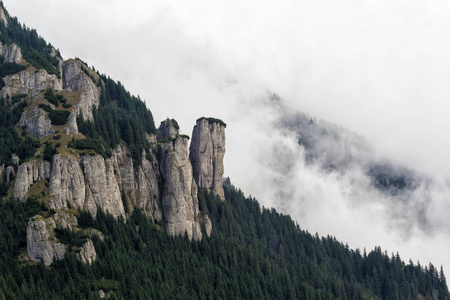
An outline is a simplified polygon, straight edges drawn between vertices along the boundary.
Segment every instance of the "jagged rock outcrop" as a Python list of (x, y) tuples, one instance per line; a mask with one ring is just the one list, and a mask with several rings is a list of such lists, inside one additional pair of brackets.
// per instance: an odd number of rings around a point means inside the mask
[(219, 195), (222, 200), (225, 200), (224, 191), (222, 185), (222, 177), (224, 173), (224, 169), (223, 160), (225, 152), (225, 125), (215, 119), (209, 120), (205, 118), (200, 118), (195, 126), (193, 130), (190, 148), (190, 159), (192, 163), (194, 177), (197, 183), (199, 188), (204, 188), (212, 191), (216, 194)]
[(172, 139), (179, 135), (179, 130), (177, 122), (173, 119), (171, 119), (167, 118), (166, 120), (162, 121), (158, 130), (157, 139), (160, 140), (166, 139), (168, 138)]
[(76, 158), (72, 156), (65, 156), (55, 155), (53, 161), (49, 187), (50, 187), (50, 193), (56, 197), (49, 201), (49, 207), (56, 209), (66, 208), (70, 204), (73, 208), (87, 210), (95, 216), (99, 207), (104, 211), (109, 213), (116, 217), (121, 216), (125, 217), (124, 209), (119, 188), (114, 173), (114, 167), (111, 159), (105, 159), (99, 155), (89, 155)]
[(92, 240), (88, 239), (81, 247), (79, 252), (77, 253), (77, 257), (80, 261), (84, 263), (91, 264), (96, 260), (97, 256), (96, 251), (92, 242)]
[(68, 214), (63, 211), (59, 211), (50, 217), (55, 221), (56, 225), (62, 229), (77, 230), (78, 222), (76, 216)]
[(152, 218), (158, 221), (162, 220), (162, 214), (159, 197), (160, 193), (158, 183), (158, 163), (155, 158), (152, 162), (147, 160), (145, 150), (142, 155), (142, 164), (138, 166), (134, 166), (130, 151), (126, 147), (119, 145), (113, 152), (112, 159), (116, 176), (120, 189), (124, 191), (129, 198), (131, 202), (132, 207), (136, 206), (144, 210), (147, 216)]
[(26, 126), (29, 133), (39, 138), (44, 138), (56, 132), (52, 128), (51, 121), (48, 117), (45, 111), (37, 106), (35, 106), (31, 114), (27, 109), (22, 113), (20, 121), (20, 126)]
[(5, 12), (1, 6), (0, 9), (0, 21), (3, 22), (6, 27), (8, 26), (8, 23), (7, 18)]
[(56, 58), (58, 62), (58, 66), (57, 68), (60, 74), (63, 74), (63, 65), (64, 61), (60, 54), (59, 50), (58, 50), (53, 47), (51, 47), (51, 50), (50, 55), (55, 58)]
[(11, 160), (13, 164), (18, 166), (20, 161), (20, 159), (16, 154), (12, 154), (11, 156)]
[(102, 242), (104, 239), (104, 235), (99, 230), (91, 228), (87, 229), (85, 229), (85, 234), (87, 234), (92, 240), (94, 236), (97, 236)]
[[(62, 211), (59, 211), (50, 217), (45, 219), (42, 216), (38, 215), (32, 218), (29, 222), (27, 228), (27, 254), (30, 259), (37, 262), (43, 261), (46, 266), (50, 265), (55, 260), (63, 259), (66, 252), (67, 245), (62, 244), (56, 239), (54, 231), (56, 227), (73, 231), (78, 231), (77, 217), (73, 216)], [(88, 239), (80, 248), (77, 257), (81, 262), (91, 264), (96, 260), (97, 255), (92, 240)]]
[(28, 94), (32, 97), (34, 97), (40, 93), (43, 90), (50, 87), (56, 90), (62, 90), (62, 84), (61, 79), (58, 79), (56, 75), (52, 74), (48, 74), (44, 69), (35, 70), (37, 69), (30, 67), (27, 69), (17, 73), (3, 77), (5, 85), (1, 91), (1, 95), (5, 98), (17, 94)]
[[(20, 48), (15, 44), (13, 44), (9, 46), (0, 45), (0, 53), (4, 58), (5, 62), (11, 63), (15, 63), (20, 64), (23, 60), (23, 56)], [(1, 11), (0, 13), (0, 19), (1, 17)]]
[(93, 116), (92, 112), (94, 106), (98, 106), (99, 102), (100, 94), (99, 88), (95, 84), (82, 70), (82, 62), (78, 60), (71, 59), (64, 62), (62, 68), (63, 69), (62, 76), (62, 86), (64, 89), (68, 89), (74, 92), (81, 91), (79, 98), (79, 103), (75, 107), (74, 113), (76, 117), (81, 111), (85, 120), (93, 120)]
[(21, 164), (18, 169), (13, 189), (13, 194), (15, 198), (22, 201), (26, 200), (26, 195), (28, 192), (31, 185), (35, 182), (41, 180), (50, 178), (50, 166), (49, 162), (40, 160), (34, 160), (36, 161), (31, 161)]
[(81, 169), (77, 158), (73, 156), (67, 156), (61, 157), (61, 155), (55, 155), (53, 158), (52, 167), (49, 185), (50, 193), (55, 197), (49, 201), (49, 206), (54, 209), (59, 209), (67, 207), (69, 203), (72, 208), (79, 209), (84, 209), (86, 189), (84, 175)]
[(12, 181), (15, 175), (15, 172), (13, 167), (12, 166), (8, 166), (6, 169), (6, 182), (9, 183)]
[[(172, 140), (161, 144), (161, 150), (160, 170), (164, 184), (162, 195), (162, 203), (163, 217), (166, 224), (166, 229), (169, 234), (182, 234), (186, 233), (190, 239), (200, 240), (202, 236), (198, 219), (198, 209), (197, 186), (192, 176), (192, 167), (189, 159), (188, 150), (188, 138), (177, 136)], [(172, 132), (173, 129), (163, 128), (169, 126), (174, 126), (169, 122), (162, 122), (159, 132), (162, 138), (171, 138), (171, 136), (163, 136), (168, 132)]]
[(110, 159), (103, 159), (101, 155), (88, 156), (81, 157), (81, 165), (83, 169), (85, 178), (87, 180), (85, 206), (86, 210), (90, 211), (95, 216), (97, 212), (97, 206), (116, 217), (121, 216), (125, 217), (125, 213), (121, 197), (121, 193), (114, 175), (114, 168)]
[[(98, 207), (116, 217), (125, 216), (125, 202), (130, 210), (136, 206), (143, 209), (147, 216), (161, 223), (170, 234), (186, 234), (191, 239), (199, 240), (202, 236), (200, 225), (204, 223), (208, 236), (212, 229), (211, 221), (206, 214), (200, 211), (197, 195), (197, 187), (188, 149), (188, 137), (180, 136), (171, 119), (161, 123), (158, 134), (159, 142), (149, 156), (143, 149), (141, 165), (134, 164), (131, 153), (126, 146), (120, 145), (113, 150), (111, 158), (104, 158), (99, 154), (77, 155), (79, 156), (55, 154), (50, 167), (50, 162), (39, 160), (29, 161), (19, 166), (13, 190), (14, 195), (17, 199), (26, 200), (30, 187), (34, 182), (48, 178), (50, 195), (48, 206), (58, 212), (69, 207), (90, 212), (96, 217)], [(223, 129), (208, 125), (206, 133), (199, 129), (198, 144), (209, 151), (210, 164), (214, 165), (213, 170), (201, 173), (204, 179), (209, 174), (220, 174), (219, 178), (214, 178), (211, 182), (220, 182), (223, 171), (214, 172), (219, 168), (213, 164), (223, 163), (224, 143)], [(70, 223), (57, 219), (63, 228)], [(218, 193), (213, 184), (210, 189)]]
[(55, 220), (52, 218), (45, 219), (40, 215), (34, 217), (28, 222), (27, 231), (27, 254), (30, 259), (37, 262), (43, 261), (43, 262), (47, 267), (52, 263), (54, 259), (57, 260), (63, 259), (66, 251), (66, 247), (58, 241), (56, 239), (54, 233), (56, 226)]

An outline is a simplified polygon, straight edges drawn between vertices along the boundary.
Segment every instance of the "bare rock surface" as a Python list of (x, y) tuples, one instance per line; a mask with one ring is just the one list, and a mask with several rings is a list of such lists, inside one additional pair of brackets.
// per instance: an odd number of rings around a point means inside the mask
[(32, 161), (26, 162), (19, 166), (14, 184), (13, 190), (13, 194), (15, 198), (22, 201), (26, 201), (26, 196), (29, 191), (31, 185), (35, 182), (41, 180), (50, 178), (50, 163), (46, 161), (40, 160), (36, 160)]
[(221, 200), (225, 200), (224, 191), (222, 185), (222, 177), (224, 173), (224, 167), (223, 160), (225, 153), (225, 126), (218, 122), (211, 122), (204, 118), (200, 118), (197, 122), (193, 130), (190, 148), (190, 159), (192, 163), (194, 176), (199, 188), (204, 188), (211, 191), (220, 196)]
[(48, 267), (54, 260), (62, 260), (66, 251), (66, 247), (58, 241), (56, 239), (54, 233), (56, 226), (55, 220), (52, 218), (43, 219), (43, 217), (38, 215), (34, 217), (28, 222), (27, 231), (27, 254), (30, 259), (37, 262), (42, 262)]

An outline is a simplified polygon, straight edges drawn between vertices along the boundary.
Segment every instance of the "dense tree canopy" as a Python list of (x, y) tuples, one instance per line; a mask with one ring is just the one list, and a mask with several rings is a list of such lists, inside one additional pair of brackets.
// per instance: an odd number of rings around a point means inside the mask
[[(56, 262), (50, 267), (24, 261), (19, 254), (24, 252), (27, 220), (36, 213), (49, 214), (38, 202), (32, 199), (27, 203), (8, 201), (0, 204), (2, 215), (0, 221), (0, 295), (10, 299), (97, 299), (99, 289), (108, 292), (113, 299), (415, 299), (420, 294), (429, 299), (450, 299), (443, 272), (431, 265), (424, 267), (411, 263), (405, 264), (398, 255), (389, 256), (378, 247), (369, 253), (352, 250), (332, 237), (320, 237), (304, 231), (287, 216), (278, 213), (273, 209), (261, 208), (255, 199), (247, 198), (228, 183), (225, 188), (227, 203), (204, 191), (199, 192), (199, 202), (206, 206), (213, 223), (213, 234), (198, 242), (189, 240), (185, 237), (167, 235), (137, 208), (126, 222), (99, 211), (96, 220), (87, 212), (82, 212), (79, 217), (79, 225), (84, 228), (96, 228), (104, 233), (104, 240), (93, 238), (98, 257), (91, 266), (78, 262), (75, 248), (68, 252), (64, 260)], [(73, 246), (82, 244), (86, 237), (82, 232), (71, 233), (66, 230), (57, 230), (60, 238)]]

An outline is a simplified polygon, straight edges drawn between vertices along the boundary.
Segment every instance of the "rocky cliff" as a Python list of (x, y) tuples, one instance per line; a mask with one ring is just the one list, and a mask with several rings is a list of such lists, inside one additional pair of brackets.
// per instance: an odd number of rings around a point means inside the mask
[[(201, 224), (206, 230), (206, 234), (210, 236), (212, 229), (211, 221), (206, 213), (200, 210), (197, 196), (198, 188), (211, 190), (224, 199), (222, 184), (225, 137), (223, 124), (200, 118), (195, 128), (190, 148), (188, 136), (180, 135), (178, 123), (173, 118), (163, 121), (155, 135), (153, 119), (145, 119), (145, 124), (154, 128), (145, 132), (133, 132), (144, 139), (147, 144), (137, 152), (132, 143), (128, 144), (122, 140), (107, 154), (99, 150), (105, 148), (104, 144), (97, 148), (77, 148), (68, 144), (87, 138), (78, 132), (77, 116), (81, 114), (86, 124), (94, 121), (94, 109), (100, 105), (101, 90), (119, 97), (123, 91), (116, 88), (107, 87), (107, 80), (78, 59), (63, 60), (55, 48), (47, 49), (58, 62), (59, 75), (50, 74), (43, 69), (37, 69), (23, 59), (21, 50), (17, 45), (1, 46), (0, 53), (7, 62), (26, 65), (26, 69), (3, 77), (4, 84), (0, 93), (13, 106), (20, 102), (24, 110), (17, 125), (24, 135), (29, 134), (43, 142), (58, 142), (58, 154), (42, 155), (46, 146), (42, 146), (35, 154), (20, 164), (16, 155), (16, 167), (1, 164), (0, 173), (6, 174), (7, 182), (13, 181), (11, 193), (17, 200), (26, 201), (31, 197), (45, 203), (54, 214), (46, 218), (39, 215), (29, 221), (27, 231), (27, 254), (31, 260), (44, 262), (47, 266), (55, 259), (63, 258), (68, 246), (61, 244), (55, 233), (55, 228), (67, 228), (77, 231), (76, 210), (89, 211), (95, 219), (99, 209), (116, 217), (126, 219), (135, 208), (139, 208), (161, 228), (174, 235), (186, 235), (190, 239), (198, 240), (202, 238)], [(96, 257), (95, 249), (90, 238), (78, 250), (77, 257), (84, 263), (92, 263)], [(122, 115), (130, 113), (122, 98), (109, 99), (114, 103), (113, 110), (117, 110), (114, 122), (123, 122)], [(54, 92), (52, 100), (46, 93), (49, 88)], [(134, 126), (133, 119), (129, 124), (130, 129)], [(66, 119), (60, 120), (64, 114)]]
[(62, 244), (56, 239), (54, 229), (58, 227), (72, 230), (76, 229), (77, 221), (76, 217), (67, 214), (63, 212), (59, 212), (51, 217), (45, 219), (39, 215), (34, 217), (29, 221), (27, 229), (27, 254), (30, 259), (38, 262), (42, 261), (47, 266), (51, 264), (55, 260), (63, 259), (66, 252), (66, 246)]
[(190, 147), (190, 159), (192, 163), (194, 176), (199, 188), (204, 188), (213, 192), (220, 196), (221, 200), (225, 200), (224, 191), (222, 185), (222, 177), (224, 173), (224, 169), (223, 160), (225, 152), (225, 124), (218, 119), (206, 118), (199, 118), (193, 130), (192, 137), (192, 141)]
[(162, 177), (164, 183), (162, 193), (162, 209), (167, 231), (172, 234), (182, 234), (187, 233), (188, 238), (201, 239), (200, 223), (196, 221), (198, 214), (198, 210), (197, 187), (193, 178), (192, 167), (189, 159), (188, 150), (188, 138), (179, 136), (178, 131), (171, 120), (167, 120), (162, 122), (158, 133), (160, 137), (164, 141), (161, 145), (162, 152), (160, 162), (160, 169)]
[[(23, 58), (23, 56), (20, 48), (15, 44), (13, 44), (9, 46), (4, 46), (0, 44), (0, 55), (4, 57), (5, 62), (12, 63), (16, 63), (18, 64), (22, 62)], [(1, 19), (1, 14), (0, 17)]]

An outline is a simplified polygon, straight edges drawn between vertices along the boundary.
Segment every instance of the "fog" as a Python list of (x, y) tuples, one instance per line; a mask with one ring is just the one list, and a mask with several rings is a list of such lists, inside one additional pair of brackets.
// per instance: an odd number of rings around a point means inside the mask
[[(32, 0), (4, 0), (7, 10), (59, 49), (64, 58), (77, 57), (124, 84), (130, 92), (144, 99), (154, 115), (157, 124), (168, 116), (177, 119), (184, 133), (190, 134), (196, 118), (211, 115), (227, 122), (227, 147), (225, 171), (235, 185), (258, 199), (262, 205), (288, 213), (304, 228), (314, 233), (334, 235), (354, 248), (372, 248), (378, 244), (389, 253), (398, 251), (405, 262), (411, 258), (426, 265), (430, 261), (449, 270), (450, 262), (446, 250), (450, 244), (450, 230), (446, 215), (449, 210), (450, 120), (447, 115), (450, 110), (450, 44), (449, 3), (445, 1), (286, 1), (188, 1), (135, 1), (41, 0), (38, 5)], [(324, 169), (320, 160), (307, 163), (307, 150), (297, 144), (302, 133), (292, 129), (287, 121), (297, 111), (306, 113), (316, 121), (325, 120), (348, 129), (342, 148), (323, 142), (328, 158), (336, 159), (343, 153), (353, 152), (351, 163), (342, 171)], [(392, 196), (375, 189), (364, 169), (366, 163), (385, 159), (415, 171), (421, 182), (414, 190)], [(277, 102), (271, 101), (270, 92), (276, 92), (282, 98)]]

